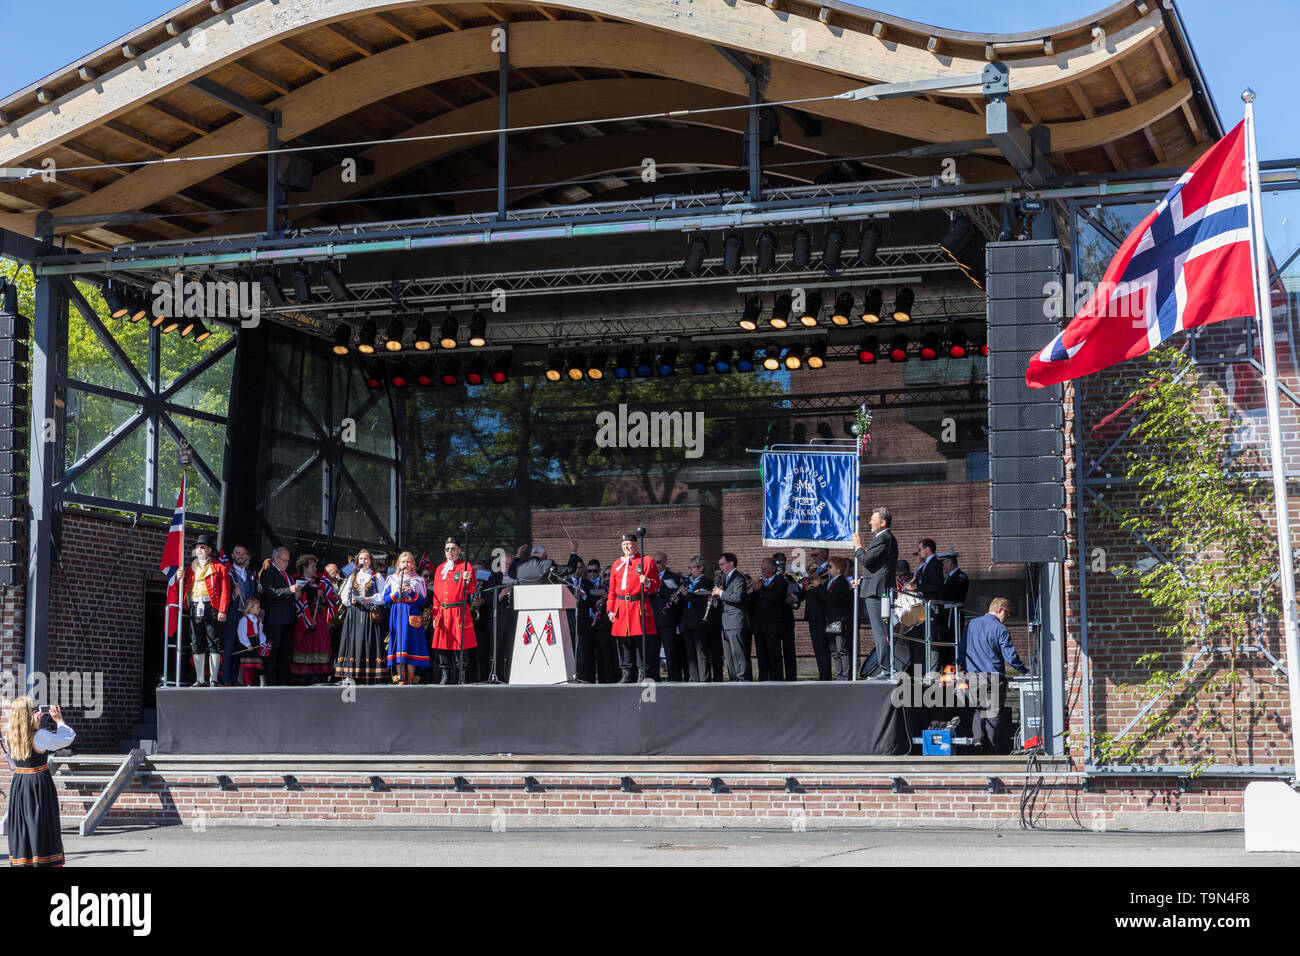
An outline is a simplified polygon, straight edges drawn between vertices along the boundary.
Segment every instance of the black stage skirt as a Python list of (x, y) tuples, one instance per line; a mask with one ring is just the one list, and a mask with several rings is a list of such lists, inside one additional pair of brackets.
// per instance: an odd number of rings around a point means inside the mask
[(57, 789), (49, 771), (46, 767), (32, 772), (23, 772), (23, 767), (15, 771), (11, 779), (9, 805), (6, 819), (10, 864), (14, 866), (63, 866), (64, 854), (60, 830), (60, 816)]
[(387, 609), (383, 609), (384, 621), (372, 621), (364, 606), (349, 607), (344, 617), (335, 669), (336, 677), (349, 678), (359, 684), (389, 683), (390, 673), (387, 664), (386, 638), (387, 632)]

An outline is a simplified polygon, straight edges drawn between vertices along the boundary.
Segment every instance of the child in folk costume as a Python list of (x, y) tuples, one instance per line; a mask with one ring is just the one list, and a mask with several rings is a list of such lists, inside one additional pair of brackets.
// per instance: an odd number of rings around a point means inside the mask
[(340, 602), (349, 609), (344, 619), (336, 668), (339, 677), (360, 684), (374, 684), (388, 681), (385, 645), (389, 612), (379, 603), (385, 580), (375, 567), (371, 552), (364, 549), (356, 554), (354, 570), (344, 579), (340, 592)]
[(414, 556), (407, 550), (398, 557), (397, 568), (386, 580), (380, 600), (389, 607), (389, 637), (387, 663), (390, 668), (398, 668), (392, 679), (398, 685), (419, 683), (417, 669), (429, 667), (430, 657), (422, 613), (427, 600), (427, 591), (423, 581), (416, 571)]
[(636, 682), (638, 670), (643, 677), (649, 672), (645, 658), (646, 642), (642, 637), (657, 633), (653, 610), (648, 597), (658, 591), (661, 583), (659, 571), (653, 559), (639, 554), (636, 534), (624, 534), (621, 541), (622, 557), (610, 568), (610, 592), (608, 600), (608, 616), (612, 624), (612, 635), (616, 640), (622, 677), (620, 683)]
[(470, 605), (470, 600), (477, 587), (476, 572), (470, 563), (460, 557), (460, 548), (456, 538), (448, 538), (444, 549), (445, 561), (434, 570), (431, 603), (434, 612), (432, 647), (438, 651), (441, 674), (440, 684), (468, 683), (465, 665), (466, 651), (477, 647)]
[(298, 579), (307, 581), (308, 585), (298, 596), (298, 617), (296, 622), (291, 670), (295, 683), (308, 684), (324, 680), (331, 671), (331, 645), (329, 627), (332, 612), (328, 598), (333, 589), (328, 580), (318, 575), (319, 560), (315, 555), (307, 554), (300, 557), (296, 563)]
[(254, 597), (246, 601), (242, 609), (242, 617), (238, 623), (237, 638), (243, 652), (237, 652), (244, 686), (265, 685), (264, 658), (269, 649), (261, 618), (261, 601)]

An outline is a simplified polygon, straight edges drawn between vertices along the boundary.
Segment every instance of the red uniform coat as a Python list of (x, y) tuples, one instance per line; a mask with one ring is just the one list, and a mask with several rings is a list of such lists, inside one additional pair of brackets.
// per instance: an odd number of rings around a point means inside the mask
[[(613, 637), (636, 637), (657, 634), (653, 610), (649, 596), (659, 590), (661, 581), (659, 572), (653, 558), (634, 554), (630, 560), (626, 557), (619, 558), (611, 567), (609, 577), (610, 589), (607, 610), (614, 614), (612, 633)], [(642, 586), (637, 572), (643, 573), (648, 579), (644, 589), (644, 600), (639, 599), (642, 595)]]
[[(209, 562), (209, 570), (206, 580), (209, 596), (209, 604), (219, 613), (227, 613), (229, 606), (231, 589), (227, 570), (224, 565), (214, 560)], [(193, 560), (185, 567), (182, 584), (183, 602), (188, 608), (190, 604), (190, 595), (194, 580)]]
[[(446, 651), (472, 648), (477, 647), (471, 612), (468, 603), (477, 586), (476, 570), (466, 560), (460, 559), (453, 564), (444, 561), (437, 566), (434, 572), (431, 593), (431, 608), (433, 631), (430, 643), (431, 648)], [(447, 604), (460, 605), (451, 607), (442, 606)]]

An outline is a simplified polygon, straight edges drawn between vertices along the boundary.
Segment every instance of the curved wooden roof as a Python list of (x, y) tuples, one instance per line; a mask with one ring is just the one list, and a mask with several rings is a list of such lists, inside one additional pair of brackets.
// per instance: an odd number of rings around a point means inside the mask
[[(264, 227), (265, 161), (235, 154), (265, 149), (266, 127), (191, 84), (203, 78), (282, 115), (281, 142), (358, 142), (496, 127), (498, 64), (493, 30), (508, 21), (511, 64), (510, 125), (568, 122), (745, 102), (746, 81), (716, 48), (725, 47), (769, 61), (768, 101), (831, 95), (866, 84), (978, 73), (993, 58), (1011, 67), (1011, 105), (1024, 126), (1048, 125), (1057, 173), (1099, 173), (1187, 163), (1223, 131), (1176, 15), (1156, 2), (1120, 2), (1073, 23), (1034, 33), (998, 36), (942, 30), (826, 0), (561, 0), (545, 3), (386, 0), (192, 1), (0, 102), (0, 166), (56, 164), (57, 176), (0, 184), (0, 225), (31, 234), (41, 210), (62, 218), (142, 211), (160, 217), (126, 225), (71, 224), (56, 229), (84, 247), (255, 231)], [(510, 140), (511, 203), (529, 205), (617, 198), (637, 189), (614, 174), (637, 168), (645, 154), (680, 175), (673, 190), (715, 189), (720, 178), (705, 171), (739, 163), (743, 110), (665, 121), (623, 121), (516, 134)], [(940, 159), (896, 154), (927, 143), (957, 143), (984, 138), (983, 97), (972, 87), (959, 93), (875, 102), (822, 101), (783, 119), (781, 145), (763, 155), (773, 181), (811, 182), (841, 161), (861, 175), (936, 175)], [(295, 222), (358, 222), (492, 207), (495, 176), (495, 136), (380, 144), (361, 151), (376, 167), (353, 183), (324, 173), (339, 160), (322, 152), (308, 152), (317, 173), (310, 192), (290, 194)], [(996, 151), (958, 152), (958, 172), (970, 182), (1012, 178)], [(217, 154), (226, 158), (133, 167), (109, 164)]]

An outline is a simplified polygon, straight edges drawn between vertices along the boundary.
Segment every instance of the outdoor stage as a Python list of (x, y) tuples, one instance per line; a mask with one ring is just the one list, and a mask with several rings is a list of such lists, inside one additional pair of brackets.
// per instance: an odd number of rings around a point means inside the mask
[(253, 688), (158, 689), (158, 754), (186, 754), (489, 755), (656, 756), (907, 755), (909, 725), (920, 727), (919, 715), (891, 705), (895, 683), (880, 681), (809, 683), (520, 686), (488, 685), (347, 688), (338, 686)]

